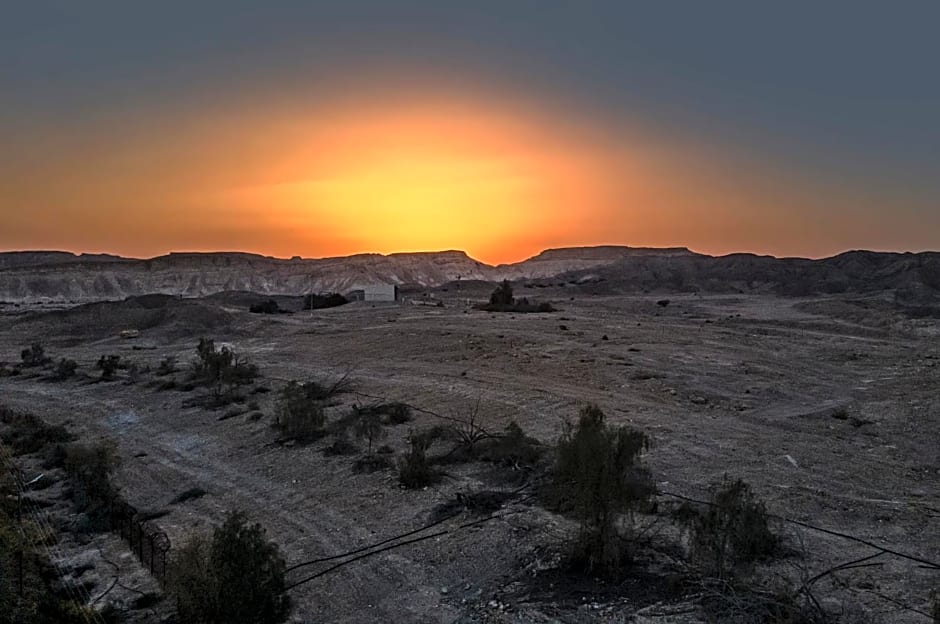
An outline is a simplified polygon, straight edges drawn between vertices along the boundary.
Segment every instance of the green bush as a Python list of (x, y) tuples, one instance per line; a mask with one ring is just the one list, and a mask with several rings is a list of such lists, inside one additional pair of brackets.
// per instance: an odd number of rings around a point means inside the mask
[(214, 530), (211, 541), (197, 535), (189, 539), (176, 553), (171, 562), (169, 575), (170, 590), (176, 599), (179, 616), (182, 622), (192, 624), (276, 624), (286, 620), (291, 604), (285, 593), (285, 563), (277, 545), (267, 540), (264, 530), (259, 524), (249, 524), (242, 513), (236, 512), (229, 515), (223, 525)]
[(309, 398), (304, 386), (300, 385), (295, 381), (291, 381), (280, 391), (275, 405), (276, 425), (289, 439), (306, 440), (314, 439), (323, 435), (325, 422), (325, 414), (322, 404)]
[(732, 578), (747, 564), (772, 556), (779, 549), (780, 539), (772, 532), (765, 505), (754, 494), (748, 484), (739, 479), (732, 481), (726, 475), (721, 482), (713, 484), (710, 504), (701, 508), (683, 505), (677, 514), (682, 524), (689, 529), (690, 556), (708, 576), (722, 580)]
[(583, 564), (590, 573), (614, 573), (629, 554), (625, 548), (630, 543), (618, 530), (618, 519), (626, 512), (629, 516), (628, 528), (632, 528), (632, 514), (643, 505), (647, 504), (654, 491), (650, 473), (640, 462), (640, 455), (649, 448), (650, 441), (645, 433), (626, 426), (615, 427), (606, 425), (604, 413), (596, 405), (588, 405), (581, 410), (577, 425), (566, 424), (565, 431), (558, 445), (553, 488), (559, 502), (573, 511), (580, 521), (580, 534), (573, 562)]

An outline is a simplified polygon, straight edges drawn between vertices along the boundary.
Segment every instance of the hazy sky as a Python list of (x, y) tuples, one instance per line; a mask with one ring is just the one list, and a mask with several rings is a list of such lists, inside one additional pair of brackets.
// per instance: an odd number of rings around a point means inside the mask
[(940, 249), (940, 3), (935, 0), (790, 2), (474, 1), (98, 2), (9, 2), (0, 21), (0, 249), (50, 248), (150, 256), (173, 250), (245, 250), (284, 257), (459, 248), (490, 262), (517, 261), (546, 247), (584, 244), (681, 245), (712, 254), (738, 251), (819, 257), (852, 248), (909, 250)]

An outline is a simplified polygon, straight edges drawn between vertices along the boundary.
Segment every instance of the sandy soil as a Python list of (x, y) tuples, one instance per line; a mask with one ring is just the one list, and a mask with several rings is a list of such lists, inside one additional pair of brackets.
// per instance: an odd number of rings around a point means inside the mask
[[(724, 473), (749, 481), (774, 513), (860, 537), (879, 545), (935, 561), (940, 557), (940, 321), (888, 318), (874, 307), (868, 315), (845, 315), (842, 300), (680, 296), (664, 308), (645, 297), (598, 297), (559, 302), (556, 314), (492, 314), (452, 305), (442, 308), (360, 303), (307, 314), (260, 316), (229, 307), (225, 325), (209, 335), (249, 355), (272, 390), (291, 379), (335, 379), (348, 370), (360, 396), (348, 395), (329, 413), (334, 417), (353, 401), (400, 400), (445, 415), (465, 415), (478, 402), (486, 426), (497, 430), (514, 418), (529, 434), (549, 444), (586, 401), (600, 404), (611, 421), (643, 428), (655, 441), (647, 459), (661, 490), (701, 498)], [(70, 426), (85, 437), (116, 439), (124, 459), (116, 478), (129, 501), (141, 508), (171, 510), (159, 523), (177, 544), (191, 530), (207, 528), (237, 507), (264, 524), (291, 564), (351, 550), (426, 524), (434, 507), (458, 493), (497, 487), (485, 465), (448, 466), (449, 477), (424, 491), (401, 490), (393, 470), (355, 475), (349, 457), (324, 456), (325, 440), (306, 446), (279, 446), (272, 424), (274, 393), (254, 395), (266, 417), (254, 422), (243, 416), (219, 421), (220, 412), (182, 406), (190, 394), (146, 388), (147, 375), (138, 383), (51, 382), (20, 377), (0, 378), (0, 402)], [(514, 503), (506, 517), (359, 561), (292, 590), (296, 622), (647, 621), (635, 613), (649, 604), (599, 597), (581, 586), (536, 599), (519, 590), (521, 580), (552, 560), (570, 523), (535, 506)], [(166, 354), (188, 363), (198, 336), (158, 325), (124, 341), (111, 332), (70, 334), (68, 315), (24, 323), (22, 316), (0, 316), (0, 360), (16, 361), (23, 346), (41, 339), (52, 357), (72, 357), (88, 375), (99, 356), (112, 353), (155, 368)], [(900, 558), (882, 557), (879, 566), (847, 572), (821, 583), (816, 591), (833, 605), (861, 605), (876, 621), (923, 622), (926, 618), (901, 609), (876, 593), (922, 610), (939, 575)], [(862, 544), (787, 525), (790, 542), (806, 550), (805, 559), (774, 564), (782, 574), (802, 565), (810, 574), (874, 552)], [(384, 443), (403, 451), (408, 430), (440, 422), (420, 413), (413, 423), (391, 428)], [(203, 487), (209, 495), (177, 506), (168, 502), (189, 487)], [(325, 568), (322, 564), (292, 573), (292, 581)], [(685, 621), (677, 614), (648, 621)]]

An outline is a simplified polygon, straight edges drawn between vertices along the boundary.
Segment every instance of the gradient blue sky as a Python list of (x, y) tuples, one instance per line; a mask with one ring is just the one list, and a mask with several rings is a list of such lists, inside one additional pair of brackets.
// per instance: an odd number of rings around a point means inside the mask
[[(823, 255), (849, 248), (940, 249), (940, 4), (934, 0), (895, 2), (529, 2), (363, 1), (294, 2), (19, 2), (6, 5), (0, 27), (0, 162), (6, 173), (0, 185), (0, 248), (60, 247), (147, 255), (173, 249), (243, 248), (286, 256), (289, 247), (306, 256), (369, 250), (390, 251), (420, 242), (350, 240), (336, 248), (317, 238), (279, 238), (277, 223), (252, 240), (249, 229), (205, 228), (203, 239), (180, 227), (148, 236), (147, 218), (175, 219), (174, 196), (164, 188), (180, 179), (165, 179), (158, 194), (142, 182), (138, 192), (153, 194), (140, 224), (102, 217), (131, 209), (102, 190), (113, 162), (101, 152), (119, 153), (121, 162), (133, 160), (174, 128), (198, 131), (227, 118), (260, 129), (266, 119), (309, 118), (328, 125), (345, 98), (372, 105), (369, 120), (382, 115), (381, 102), (394, 100), (396, 115), (413, 100), (436, 101), (445, 96), (475, 103), (479, 110), (511, 110), (510, 118), (537, 118), (540, 137), (572, 130), (576, 146), (625, 143), (642, 134), (643, 153), (669, 151), (655, 167), (658, 176), (667, 176), (674, 161), (678, 186), (702, 182), (689, 172), (697, 160), (716, 168), (707, 177), (722, 176), (707, 205), (727, 202), (750, 206), (725, 214), (716, 209), (715, 228), (700, 214), (701, 227), (681, 226), (683, 204), (696, 195), (655, 195), (657, 213), (675, 215), (676, 229), (637, 226), (657, 219), (629, 205), (634, 194), (605, 194), (605, 207), (569, 207), (609, 226), (525, 238), (526, 253), (541, 246), (584, 243), (681, 244), (715, 253), (742, 250), (780, 254)], [(776, 200), (763, 205), (753, 187), (767, 184)], [(461, 238), (450, 231), (441, 234), (440, 247), (459, 245)], [(748, 191), (735, 196), (737, 172), (747, 179)], [(784, 197), (791, 186), (816, 202)], [(194, 146), (181, 143), (167, 154), (193, 153)], [(215, 224), (223, 208), (205, 205)], [(90, 232), (81, 228), (87, 220), (99, 224)], [(26, 222), (24, 210), (45, 223)], [(504, 246), (519, 232), (503, 232)], [(618, 201), (630, 215), (618, 219)], [(489, 249), (492, 258), (513, 256)], [(799, 227), (781, 227), (790, 217)]]

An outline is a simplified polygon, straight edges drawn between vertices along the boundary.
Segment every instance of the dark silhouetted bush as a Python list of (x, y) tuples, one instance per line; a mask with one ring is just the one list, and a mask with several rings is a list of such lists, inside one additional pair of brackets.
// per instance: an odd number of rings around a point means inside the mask
[(399, 458), (398, 465), (400, 483), (407, 488), (413, 489), (427, 486), (434, 482), (435, 474), (427, 458), (427, 451), (430, 447), (431, 441), (428, 437), (419, 434), (410, 436), (409, 440), (410, 446), (409, 451)]
[(719, 579), (730, 579), (747, 564), (770, 557), (778, 550), (781, 541), (771, 530), (765, 506), (752, 492), (749, 485), (740, 479), (732, 481), (726, 475), (720, 483), (713, 484), (710, 505), (699, 508), (686, 504), (677, 511), (678, 518), (689, 530), (690, 556), (708, 576)]
[(44, 366), (51, 363), (52, 359), (45, 354), (44, 348), (41, 343), (33, 343), (31, 346), (21, 351), (21, 359), (23, 367), (33, 367)]
[(250, 384), (258, 374), (258, 367), (226, 345), (217, 350), (213, 340), (205, 338), (201, 338), (196, 348), (197, 356), (192, 365), (193, 375), (194, 380), (213, 389), (214, 406), (221, 406), (234, 399), (240, 386)]
[(276, 426), (284, 433), (287, 438), (302, 441), (315, 439), (324, 435), (325, 416), (324, 409), (321, 403), (310, 398), (305, 390), (305, 386), (300, 385), (295, 381), (291, 381), (280, 391), (276, 404)]
[(647, 504), (654, 491), (650, 473), (640, 462), (640, 456), (649, 446), (650, 442), (645, 433), (626, 426), (608, 426), (602, 411), (596, 405), (588, 405), (581, 410), (577, 425), (566, 424), (564, 433), (558, 444), (553, 488), (559, 504), (572, 510), (580, 520), (580, 534), (573, 562), (584, 567), (591, 573), (615, 573), (628, 555), (629, 537), (621, 535), (618, 521), (623, 514), (629, 514), (628, 530), (632, 530), (632, 514), (643, 505)]
[(105, 355), (100, 357), (95, 367), (101, 370), (101, 380), (106, 381), (114, 380), (121, 363), (121, 357), (118, 355)]
[(74, 360), (63, 358), (62, 357), (56, 365), (52, 375), (53, 380), (58, 381), (64, 381), (74, 376), (78, 366)]
[(536, 313), (554, 312), (555, 308), (550, 303), (544, 302), (536, 304), (531, 302), (526, 298), (517, 300), (513, 297), (513, 293), (511, 285), (506, 279), (497, 286), (497, 287), (491, 295), (488, 303), (475, 306), (478, 309), (493, 312)]
[(263, 528), (258, 524), (249, 524), (242, 512), (231, 513), (223, 525), (215, 529), (211, 541), (199, 536), (193, 536), (176, 553), (172, 560), (169, 575), (171, 592), (175, 598), (181, 622), (205, 624), (277, 624), (286, 620), (290, 609), (290, 602), (285, 593), (285, 563), (276, 544), (268, 541)]
[(50, 425), (37, 417), (30, 414), (25, 414), (6, 409), (0, 407), (0, 420), (8, 426), (2, 437), (3, 442), (9, 445), (17, 455), (35, 453), (50, 445), (63, 444), (74, 440), (74, 436), (70, 434), (66, 428), (60, 425)]
[(385, 434), (382, 424), (380, 414), (373, 411), (359, 411), (354, 426), (354, 432), (357, 438), (368, 441), (367, 453), (371, 456), (372, 452), (373, 441), (383, 438)]

